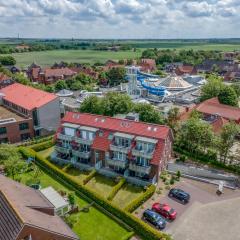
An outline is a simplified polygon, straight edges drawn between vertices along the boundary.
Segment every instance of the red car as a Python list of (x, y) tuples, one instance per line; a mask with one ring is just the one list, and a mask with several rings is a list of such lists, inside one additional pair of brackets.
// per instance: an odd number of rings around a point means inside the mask
[(177, 212), (167, 204), (154, 203), (152, 206), (152, 210), (153, 210), (161, 215), (167, 219), (172, 220), (174, 220), (176, 218)]

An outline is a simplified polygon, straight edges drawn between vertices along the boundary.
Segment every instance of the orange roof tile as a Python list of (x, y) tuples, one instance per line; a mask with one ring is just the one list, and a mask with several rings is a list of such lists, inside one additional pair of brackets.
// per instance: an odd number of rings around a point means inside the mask
[(28, 110), (33, 110), (34, 108), (38, 108), (52, 101), (57, 98), (58, 98), (56, 95), (37, 89), (17, 83), (13, 84), (1, 89), (0, 92), (4, 94), (4, 99), (19, 106)]

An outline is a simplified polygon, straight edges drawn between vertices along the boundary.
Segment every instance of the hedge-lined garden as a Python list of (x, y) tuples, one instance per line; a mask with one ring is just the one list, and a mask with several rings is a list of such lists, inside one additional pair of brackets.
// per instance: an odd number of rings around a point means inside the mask
[[(33, 150), (25, 147), (20, 147), (19, 149), (21, 153), (22, 153), (24, 157), (35, 157), (37, 164), (45, 171), (51, 175), (56, 179), (56, 178), (70, 188), (75, 191), (77, 195), (83, 196), (91, 201), (94, 201), (96, 204), (96, 206), (104, 209), (111, 214), (122, 221), (131, 228), (144, 239), (149, 240), (169, 240), (172, 238), (165, 233), (158, 231), (147, 224), (130, 213), (125, 210), (120, 209), (120, 208), (98, 194), (90, 189), (72, 179), (65, 173), (44, 158)], [(149, 188), (146, 192), (145, 198), (153, 192), (153, 187), (149, 187)], [(129, 211), (139, 206), (139, 201), (136, 201), (136, 206), (131, 205), (131, 209), (129, 206), (128, 211)]]
[(117, 184), (115, 185), (107, 198), (107, 200), (112, 201), (115, 196), (121, 188), (126, 182), (126, 179), (125, 178), (121, 178)]

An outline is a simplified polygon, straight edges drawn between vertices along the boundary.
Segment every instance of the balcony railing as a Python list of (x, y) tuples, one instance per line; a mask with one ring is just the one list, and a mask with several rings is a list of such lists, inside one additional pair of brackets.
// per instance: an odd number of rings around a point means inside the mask
[(70, 149), (68, 148), (63, 147), (59, 146), (55, 146), (55, 150), (58, 152), (66, 154), (69, 154), (70, 153)]
[(84, 139), (80, 137), (75, 137), (75, 142), (80, 143), (78, 144), (82, 144), (91, 145), (93, 142), (93, 140)]
[(115, 166), (122, 168), (126, 168), (127, 164), (127, 161), (119, 160), (114, 158), (110, 159), (112, 158), (107, 158), (106, 161), (108, 165)]
[(146, 158), (151, 159), (153, 156), (153, 150), (152, 152), (148, 152), (143, 150), (139, 150), (135, 148), (133, 149), (132, 150), (132, 155)]
[(87, 158), (85, 159), (90, 158), (90, 152), (82, 152), (74, 150), (72, 150), (72, 154), (78, 157), (83, 158)]
[(133, 171), (145, 174), (149, 174), (151, 170), (151, 166), (141, 166), (134, 163), (130, 163), (129, 165), (129, 169), (132, 171)]
[(126, 154), (130, 151), (130, 147), (121, 146), (112, 144), (110, 146), (110, 150), (112, 151), (116, 151), (121, 152)]
[(57, 138), (61, 140), (72, 141), (73, 139), (73, 137), (71, 136), (60, 133), (58, 133), (57, 136)]

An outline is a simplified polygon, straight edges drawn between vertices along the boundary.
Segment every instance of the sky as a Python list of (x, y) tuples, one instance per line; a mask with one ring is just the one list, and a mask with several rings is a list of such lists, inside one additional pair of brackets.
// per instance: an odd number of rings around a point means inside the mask
[(240, 0), (135, 0), (0, 0), (0, 37), (17, 37), (19, 32), (20, 37), (37, 38), (110, 38), (154, 39), (175, 38), (229, 38), (240, 37)]

